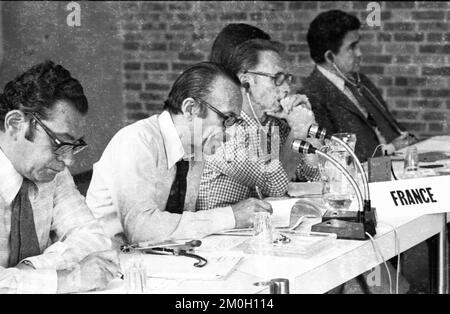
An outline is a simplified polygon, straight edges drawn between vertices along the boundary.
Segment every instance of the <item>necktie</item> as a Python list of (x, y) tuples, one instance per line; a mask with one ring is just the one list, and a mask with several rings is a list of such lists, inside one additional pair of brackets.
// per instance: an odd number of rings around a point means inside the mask
[(370, 90), (365, 86), (361, 85), (359, 88), (353, 85), (346, 82), (346, 87), (350, 90), (357, 100), (361, 106), (367, 109), (368, 115), (368, 121), (373, 127), (377, 127), (383, 136), (389, 142), (398, 136), (400, 132), (397, 122), (393, 118), (387, 111), (379, 102)]
[(9, 267), (14, 267), (22, 260), (28, 257), (39, 255), (41, 253), (35, 227), (32, 207), (28, 195), (28, 190), (33, 184), (32, 182), (24, 178), (21, 188), (13, 201), (11, 207), (12, 212), (11, 217), (10, 248)]
[(171, 188), (169, 196), (165, 210), (172, 213), (182, 214), (183, 212), (185, 200), (186, 190), (186, 180), (187, 174), (189, 170), (189, 161), (181, 160), (176, 163), (176, 176)]

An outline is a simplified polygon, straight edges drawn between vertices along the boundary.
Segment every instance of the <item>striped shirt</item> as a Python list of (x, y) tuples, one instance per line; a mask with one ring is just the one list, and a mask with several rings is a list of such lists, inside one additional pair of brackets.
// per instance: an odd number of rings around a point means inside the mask
[(57, 293), (57, 277), (56, 270), (71, 268), (90, 253), (110, 249), (111, 243), (85, 203), (83, 196), (79, 193), (67, 168), (56, 176), (53, 181), (46, 183), (36, 183), (36, 188), (30, 187), (29, 194), (30, 201), (32, 206), (37, 236), (39, 241), (41, 255), (26, 258), (35, 268), (35, 270), (20, 270), (14, 267), (7, 268), (10, 251), (9, 241), (11, 225), (11, 204), (18, 192), (22, 184), (23, 178), (15, 169), (10, 161), (0, 149), (0, 293)]

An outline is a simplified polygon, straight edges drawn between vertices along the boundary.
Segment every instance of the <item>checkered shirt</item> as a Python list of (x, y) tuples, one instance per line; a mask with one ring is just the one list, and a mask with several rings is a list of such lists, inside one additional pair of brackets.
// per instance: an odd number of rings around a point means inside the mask
[[(196, 210), (204, 210), (231, 205), (250, 197), (257, 197), (255, 186), (259, 187), (264, 196), (282, 196), (287, 192), (288, 177), (278, 157), (279, 150), (286, 140), (289, 133), (290, 128), (285, 121), (269, 117), (262, 121), (266, 130), (270, 130), (267, 136), (259, 130), (257, 122), (242, 111), (243, 122), (239, 125), (233, 126), (235, 133), (222, 147), (218, 148), (215, 154), (206, 157), (196, 206)], [(280, 145), (276, 145), (276, 136), (279, 136)]]

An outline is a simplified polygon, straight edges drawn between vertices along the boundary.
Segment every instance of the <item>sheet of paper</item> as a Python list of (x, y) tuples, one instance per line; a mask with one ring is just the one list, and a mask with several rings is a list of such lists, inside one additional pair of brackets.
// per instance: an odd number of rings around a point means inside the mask
[(267, 200), (272, 205), (273, 213), (270, 217), (271, 221), (273, 227), (287, 227), (289, 226), (291, 210), (294, 205), (300, 198), (287, 198), (289, 199), (273, 200)]

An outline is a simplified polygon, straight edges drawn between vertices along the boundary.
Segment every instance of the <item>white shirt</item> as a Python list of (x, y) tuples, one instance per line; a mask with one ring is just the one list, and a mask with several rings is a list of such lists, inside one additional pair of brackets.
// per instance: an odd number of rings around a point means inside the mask
[(165, 210), (171, 187), (176, 175), (176, 162), (180, 160), (185, 153), (176, 129), (169, 113), (165, 112), (136, 122), (120, 130), (112, 139), (106, 148), (100, 160), (94, 164), (94, 172), (87, 195), (87, 202), (94, 214), (101, 222), (107, 234), (113, 238), (125, 234), (128, 241), (133, 243), (142, 241), (159, 242), (167, 240), (200, 238), (212, 233), (235, 227), (235, 219), (231, 207), (216, 208), (211, 210), (195, 211), (195, 207), (204, 161), (190, 160), (190, 167), (187, 177), (187, 187), (184, 211), (182, 215), (166, 212)]

